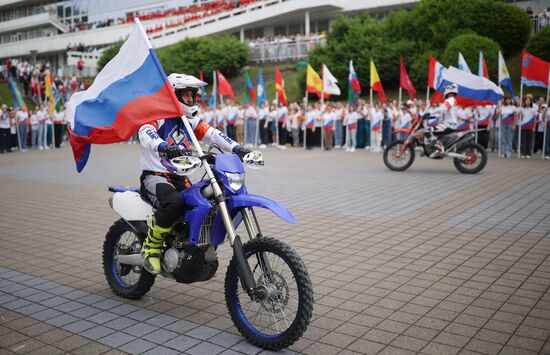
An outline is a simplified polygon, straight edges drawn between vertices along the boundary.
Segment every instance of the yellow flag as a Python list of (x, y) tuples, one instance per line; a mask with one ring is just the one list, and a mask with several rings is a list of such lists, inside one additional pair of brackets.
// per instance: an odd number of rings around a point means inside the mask
[(51, 114), (54, 112), (55, 108), (55, 101), (52, 90), (52, 80), (51, 75), (48, 71), (46, 74), (45, 83), (45, 94), (48, 99), (49, 103), (49, 113)]
[(321, 78), (320, 77), (308, 63), (307, 68), (306, 87), (306, 91), (312, 93), (316, 93), (320, 98), (322, 94), (323, 83)]
[(380, 78), (377, 72), (374, 62), (371, 59), (370, 64), (370, 84), (371, 88), (378, 82), (380, 82)]
[(381, 102), (385, 102), (387, 99), (379, 76), (373, 61), (371, 59), (370, 64), (370, 86), (372, 90), (378, 92), (379, 97)]

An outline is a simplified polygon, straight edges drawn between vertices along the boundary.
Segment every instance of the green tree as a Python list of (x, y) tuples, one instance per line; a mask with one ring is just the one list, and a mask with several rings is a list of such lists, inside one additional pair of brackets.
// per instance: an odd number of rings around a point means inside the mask
[(523, 48), (528, 38), (530, 31), (530, 19), (524, 10), (512, 5), (492, 0), (422, 0), (412, 11), (413, 26), (414, 30), (407, 33), (421, 42), (430, 44), (430, 48), (445, 48), (449, 40), (460, 34), (473, 31), (480, 35), (488, 37), (498, 42), (507, 55), (512, 55)]
[(235, 36), (224, 36), (220, 37), (189, 38), (168, 47), (162, 48), (157, 51), (161, 63), (167, 73), (176, 72), (183, 72), (191, 74), (198, 75), (201, 70), (205, 73), (205, 79), (209, 79), (212, 71), (217, 69), (221, 70), (226, 77), (233, 77), (239, 74), (242, 67), (246, 65), (248, 58), (248, 48), (246, 44), (240, 42)]
[(454, 37), (449, 43), (443, 54), (442, 61), (445, 66), (457, 66), (458, 53), (461, 52), (473, 73), (477, 75), (479, 62), (479, 54), (482, 50), (486, 62), (490, 78), (496, 79), (498, 75), (498, 53), (501, 49), (498, 43), (489, 38), (473, 34), (465, 34)]
[(103, 52), (98, 61), (97, 68), (98, 72), (102, 70), (105, 65), (118, 53), (121, 47), (124, 42), (122, 41), (118, 41), (111, 45), (106, 49)]
[(315, 47), (308, 55), (310, 64), (320, 75), (321, 64), (326, 64), (337, 79), (342, 92), (346, 94), (348, 87), (348, 70), (349, 60), (353, 60), (355, 69), (364, 88), (368, 88), (371, 59), (375, 62), (379, 74), (384, 85), (398, 81), (399, 77), (398, 65), (400, 57), (409, 57), (417, 52), (417, 46), (413, 40), (397, 36), (398, 32), (389, 30), (396, 22), (405, 23), (402, 19), (406, 16), (403, 12), (391, 16), (388, 22), (379, 20), (366, 15), (362, 15), (351, 18), (347, 17), (338, 17), (333, 23), (332, 31), (327, 35), (327, 45), (323, 47)]
[(550, 61), (550, 27), (545, 27), (530, 38), (526, 46), (526, 50), (532, 54), (546, 61)]

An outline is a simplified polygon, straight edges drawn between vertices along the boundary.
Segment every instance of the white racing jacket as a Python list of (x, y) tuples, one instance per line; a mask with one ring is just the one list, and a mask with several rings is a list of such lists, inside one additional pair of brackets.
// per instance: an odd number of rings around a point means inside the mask
[[(156, 172), (169, 173), (168, 169), (162, 164), (161, 159), (158, 152), (158, 148), (161, 143), (166, 142), (168, 146), (179, 146), (180, 148), (191, 149), (192, 145), (192, 141), (190, 136), (185, 127), (181, 118), (177, 117), (162, 120), (158, 120), (140, 127), (139, 132), (139, 137), (141, 145), (140, 152), (140, 169)], [(208, 145), (217, 145), (223, 152), (232, 152), (234, 148), (240, 145), (222, 132), (212, 127), (198, 118), (189, 118), (189, 122), (197, 139)]]

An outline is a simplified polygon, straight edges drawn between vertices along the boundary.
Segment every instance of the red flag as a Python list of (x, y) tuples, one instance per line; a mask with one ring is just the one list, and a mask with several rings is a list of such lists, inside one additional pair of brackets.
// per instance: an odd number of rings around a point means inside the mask
[(429, 59), (429, 63), (428, 82), (428, 86), (432, 88), (436, 89), (435, 86), (434, 80), (435, 78), (435, 69), (437, 61), (436, 60), (432, 55), (430, 55)]
[(288, 103), (284, 88), (285, 84), (281, 73), (277, 65), (276, 68), (275, 76), (276, 80), (276, 92), (278, 100), (279, 101), (283, 103), (284, 105), (288, 105)]
[(235, 95), (233, 90), (228, 80), (221, 74), (219, 70), (217, 70), (218, 86), (218, 94), (224, 96), (229, 96), (231, 97), (234, 102), (235, 100)]
[[(206, 104), (205, 95), (205, 90), (204, 86), (201, 86), (198, 93), (199, 95), (199, 100), (201, 104), (201, 107), (204, 108)], [(203, 77), (203, 73), (204, 72), (200, 71), (200, 80), (203, 81), (204, 81)]]
[(409, 77), (404, 64), (403, 59), (404, 58), (400, 58), (400, 87), (408, 91), (411, 100), (413, 100), (416, 93), (416, 89), (415, 89), (413, 84)]
[(547, 62), (523, 50), (522, 53), (522, 62), (521, 83), (524, 85), (529, 86), (548, 87), (549, 83), (550, 67), (550, 62)]

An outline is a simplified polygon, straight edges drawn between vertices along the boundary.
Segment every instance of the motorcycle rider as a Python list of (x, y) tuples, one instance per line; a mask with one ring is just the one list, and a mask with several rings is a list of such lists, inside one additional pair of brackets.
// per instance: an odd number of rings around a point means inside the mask
[(434, 158), (441, 155), (445, 152), (445, 147), (438, 137), (455, 131), (458, 123), (457, 116), (458, 104), (457, 106), (456, 97), (458, 94), (458, 86), (454, 83), (445, 87), (444, 94), (444, 101), (435, 111), (441, 114), (438, 124), (432, 127), (427, 127), (425, 131), (425, 136), (429, 144), (434, 148), (434, 152), (430, 154), (429, 158)]
[[(191, 185), (188, 177), (175, 174), (176, 168), (171, 164), (170, 159), (191, 154), (192, 140), (184, 125), (181, 117), (174, 117), (161, 120), (154, 121), (144, 125), (139, 129), (140, 146), (140, 166), (143, 172), (140, 178), (141, 184), (141, 194), (151, 202), (156, 211), (150, 221), (146, 240), (143, 244), (141, 251), (144, 262), (144, 267), (149, 273), (158, 274), (161, 270), (160, 259), (163, 240), (171, 232), (173, 222), (182, 214), (185, 204), (179, 192)], [(236, 153), (241, 159), (251, 151), (243, 148), (239, 144), (220, 131), (212, 127), (198, 117), (199, 108), (196, 101), (196, 94), (200, 87), (208, 84), (191, 75), (172, 73), (167, 77), (181, 105), (198, 140), (202, 140), (209, 145), (216, 145), (223, 151)]]

